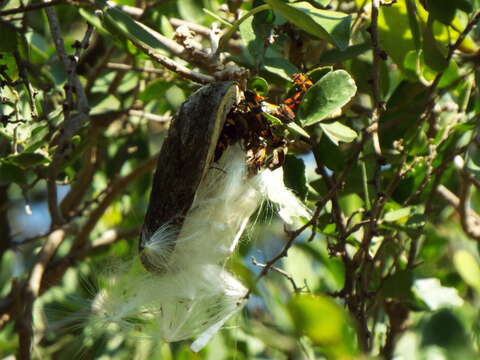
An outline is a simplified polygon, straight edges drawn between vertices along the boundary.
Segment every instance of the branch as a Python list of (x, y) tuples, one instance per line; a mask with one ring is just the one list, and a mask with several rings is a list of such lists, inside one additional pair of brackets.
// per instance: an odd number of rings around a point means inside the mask
[(140, 68), (125, 64), (108, 62), (105, 66), (109, 69), (120, 70), (133, 71), (147, 73), (151, 73), (160, 75), (164, 75), (165, 73), (166, 72), (162, 69), (152, 68)]
[[(277, 267), (273, 266), (272, 265), (271, 269), (279, 273), (288, 279), (291, 284), (293, 288), (295, 293), (299, 293), (301, 289), (297, 286), (293, 278), (290, 274), (283, 270)], [(252, 257), (252, 264), (259, 267), (264, 268), (267, 266), (266, 264), (258, 263), (254, 257)]]
[[(435, 104), (433, 96), (440, 81), (446, 69), (437, 74), (428, 89), (427, 98), (427, 104), (426, 108), (420, 117), (417, 123), (417, 127), (419, 127), (421, 123), (427, 120), (432, 116), (433, 110)], [(447, 67), (452, 59), (455, 51), (456, 51), (467, 36), (470, 33), (480, 20), (480, 11), (477, 11), (476, 13), (469, 22), (456, 41), (449, 49), (446, 59)], [(429, 127), (433, 130), (433, 124)]]
[(448, 203), (458, 211), (462, 228), (467, 235), (473, 239), (480, 242), (480, 216), (474, 211), (468, 207), (470, 187), (470, 182), (466, 176), (462, 175), (461, 180), (459, 197), (458, 197), (443, 185), (439, 185), (436, 192), (441, 195)]
[(16, 8), (0, 11), (0, 16), (5, 16), (32, 11), (49, 7), (64, 4), (68, 2), (64, 0), (54, 0), (50, 1), (41, 3), (30, 4), (26, 6), (23, 6)]
[[(66, 103), (64, 106), (64, 113), (65, 117), (61, 133), (58, 139), (58, 147), (53, 156), (48, 172), (47, 180), (48, 202), (48, 206), (52, 221), (52, 229), (64, 222), (62, 214), (58, 205), (58, 201), (56, 185), (56, 180), (60, 163), (65, 156), (68, 148), (70, 139), (88, 119), (89, 105), (83, 87), (75, 73), (76, 69), (76, 58), (70, 59), (66, 53), (58, 19), (55, 10), (49, 6), (45, 11), (46, 12), (51, 32), (60, 61), (68, 77), (66, 89)], [(78, 47), (76, 54), (79, 54), (79, 49), (87, 47), (93, 28), (89, 24), (84, 38)], [(74, 108), (73, 89), (77, 97), (77, 113), (71, 116), (71, 110)]]
[(369, 30), (372, 41), (373, 54), (372, 75), (372, 88), (373, 92), (374, 108), (372, 113), (371, 122), (372, 137), (374, 149), (377, 156), (381, 156), (381, 150), (378, 132), (378, 123), (385, 104), (381, 99), (380, 88), (380, 66), (381, 60), (385, 59), (386, 55), (384, 51), (380, 48), (378, 40), (378, 22), (379, 0), (372, 0), (371, 23)]
[(22, 289), (19, 282), (14, 283), (14, 291), (16, 302), (16, 321), (19, 337), (19, 344), (18, 355), (20, 360), (27, 360), (31, 358), (31, 351), (33, 336), (33, 304), (40, 293), (41, 282), (47, 266), (53, 256), (65, 237), (65, 231), (62, 229), (58, 229), (51, 234), (42, 248), (34, 265), (28, 281)]
[(207, 84), (215, 81), (215, 78), (213, 76), (207, 75), (193, 71), (186, 67), (177, 63), (171, 59), (155, 52), (145, 45), (141, 43), (132, 43), (137, 47), (155, 61), (166, 67), (168, 69), (178, 74), (182, 77), (190, 80), (200, 84)]

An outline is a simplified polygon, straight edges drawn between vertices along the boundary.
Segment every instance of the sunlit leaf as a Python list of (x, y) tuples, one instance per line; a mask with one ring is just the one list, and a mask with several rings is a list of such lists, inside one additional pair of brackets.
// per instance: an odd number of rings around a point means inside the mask
[[(351, 98), (355, 95), (357, 89), (354, 81), (346, 71), (342, 70), (338, 70), (329, 73), (322, 77), (314, 86), (309, 89), (303, 98), (299, 110), (299, 117), (303, 126), (309, 126), (323, 120), (333, 113), (337, 111), (344, 105), (349, 102)], [(350, 134), (346, 134), (347, 138), (355, 135)]]
[(265, 0), (274, 10), (282, 15), (295, 25), (313, 35), (330, 42), (339, 48), (344, 49), (348, 46), (350, 35), (350, 28), (351, 16), (343, 13), (334, 11), (317, 9), (307, 2), (290, 3), (286, 3), (281, 0)]
[(465, 250), (459, 250), (454, 254), (453, 259), (454, 264), (456, 268), (460, 275), (467, 284), (475, 289), (480, 293), (480, 265), (476, 260), (470, 253)]
[(331, 123), (321, 123), (320, 126), (324, 132), (335, 145), (339, 145), (339, 142), (344, 142), (348, 143), (353, 141), (357, 137), (357, 133), (349, 127), (342, 124), (338, 121)]
[(351, 336), (352, 329), (348, 318), (344, 310), (330, 298), (326, 296), (296, 295), (290, 300), (288, 307), (290, 314), (293, 319), (296, 328), (299, 333), (307, 335), (313, 342), (321, 347), (323, 351), (333, 358), (353, 359), (356, 351), (355, 350), (354, 340)]

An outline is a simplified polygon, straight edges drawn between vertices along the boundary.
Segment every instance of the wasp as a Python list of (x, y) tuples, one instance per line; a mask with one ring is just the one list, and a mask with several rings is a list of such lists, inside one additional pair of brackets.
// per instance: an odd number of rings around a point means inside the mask
[(249, 175), (253, 176), (261, 169), (267, 168), (273, 170), (283, 165), (288, 148), (286, 139), (273, 129), (272, 125), (264, 114), (268, 114), (278, 118), (281, 122), (286, 123), (293, 121), (295, 117), (295, 113), (306, 91), (313, 86), (313, 82), (304, 74), (294, 74), (292, 77), (295, 90), (294, 94), (278, 105), (267, 102), (265, 97), (251, 90), (243, 91), (244, 99), (232, 109), (225, 122), (215, 152), (215, 162), (219, 159), (227, 147), (236, 142), (241, 141), (246, 153), (246, 159)]
[(292, 77), (295, 88), (295, 91), (292, 96), (284, 100), (284, 104), (293, 112), (297, 110), (298, 106), (299, 106), (304, 95), (308, 90), (308, 89), (314, 85), (312, 81), (304, 74), (299, 73), (297, 74), (293, 74)]

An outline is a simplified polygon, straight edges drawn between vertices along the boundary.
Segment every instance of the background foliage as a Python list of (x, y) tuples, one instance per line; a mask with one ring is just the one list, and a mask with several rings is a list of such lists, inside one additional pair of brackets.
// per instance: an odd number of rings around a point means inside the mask
[[(0, 245), (0, 354), (39, 358), (284, 359), (344, 359), (376, 357), (408, 359), (479, 358), (480, 216), (478, 125), (480, 98), (478, 91), (479, 0), (419, 1), (318, 0), (305, 2), (192, 0), (172, 1), (117, 0), (118, 7), (109, 7), (106, 3), (62, 0), (49, 3), (12, 0), (0, 3), (0, 227), (2, 238)], [(269, 102), (279, 104), (288, 94), (292, 74), (306, 72), (317, 83), (306, 95), (294, 122), (286, 125), (291, 142), (285, 168), (285, 181), (312, 210), (313, 217), (296, 232), (284, 232), (278, 219), (266, 210), (258, 214), (239, 251), (229, 265), (252, 291), (247, 308), (197, 356), (190, 351), (187, 343), (162, 344), (123, 335), (114, 328), (106, 328), (103, 338), (94, 337), (82, 319), (88, 316), (88, 302), (95, 294), (95, 273), (114, 257), (129, 257), (136, 252), (138, 234), (147, 205), (151, 174), (169, 121), (184, 100), (203, 83), (234, 78), (267, 96)], [(210, 54), (211, 36), (224, 52), (220, 59)], [(223, 31), (219, 36), (207, 28), (216, 21)], [(183, 33), (175, 28), (186, 23), (196, 34)]]

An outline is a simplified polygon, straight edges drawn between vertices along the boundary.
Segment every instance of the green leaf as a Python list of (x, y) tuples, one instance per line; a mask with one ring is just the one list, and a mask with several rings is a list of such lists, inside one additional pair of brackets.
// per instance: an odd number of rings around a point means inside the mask
[(317, 9), (307, 2), (287, 3), (281, 0), (265, 0), (274, 10), (282, 15), (291, 22), (312, 35), (330, 42), (340, 49), (346, 49), (349, 43), (351, 16), (343, 13), (334, 11)]
[(18, 166), (4, 161), (0, 161), (0, 185), (6, 185), (10, 183), (25, 184), (27, 181), (26, 175), (24, 170)]
[(14, 51), (17, 50), (18, 43), (17, 42), (17, 33), (14, 26), (8, 23), (4, 22), (0, 22), (0, 32), (2, 35), (2, 39), (0, 42), (0, 52), (5, 52), (9, 53)]
[(183, 19), (195, 22), (196, 23), (203, 23), (205, 18), (205, 14), (203, 10), (203, 5), (201, 1), (193, 0), (183, 0), (177, 2), (178, 11)]
[(300, 199), (304, 200), (306, 196), (308, 190), (306, 185), (305, 166), (304, 161), (290, 154), (286, 156), (284, 167), (284, 182), (287, 187), (293, 190)]
[(331, 170), (335, 172), (339, 172), (345, 167), (346, 159), (344, 153), (331, 141), (326, 137), (322, 136), (322, 137), (318, 145), (314, 147), (315, 157), (320, 159), (322, 163), (326, 166)]
[(148, 84), (142, 92), (140, 93), (139, 98), (146, 103), (147, 102), (163, 97), (167, 89), (171, 86), (171, 82), (168, 82), (162, 79), (156, 79)]
[(247, 88), (252, 90), (261, 95), (262, 96), (266, 96), (268, 93), (269, 89), (269, 85), (267, 81), (263, 78), (258, 76), (252, 78), (248, 81)]
[(160, 53), (165, 53), (166, 48), (161, 41), (157, 39), (163, 36), (152, 29), (133, 19), (118, 9), (105, 6), (103, 8), (104, 14), (103, 18), (105, 25), (114, 30), (119, 37), (124, 37), (136, 44), (140, 44), (148, 48), (152, 51)]
[(409, 15), (407, 12), (407, 7), (405, 1), (401, 1), (395, 3), (390, 6), (384, 6), (380, 7), (378, 22), (378, 33), (381, 46), (397, 65), (403, 70), (404, 58), (408, 52), (416, 49), (415, 41), (414, 36), (415, 32), (411, 30), (411, 20)]
[(434, 35), (433, 30), (433, 20), (429, 17), (427, 25), (424, 30), (423, 35), (423, 51), (425, 63), (429, 67), (437, 72), (442, 72), (448, 65), (448, 63), (444, 53), (443, 54), (442, 48), (437, 42)]
[(307, 126), (312, 125), (324, 119), (350, 101), (355, 94), (357, 89), (354, 81), (346, 71), (342, 70), (337, 70), (327, 74), (318, 81), (314, 86), (309, 89), (302, 100), (299, 110), (299, 117), (303, 126)]
[(381, 292), (385, 298), (394, 298), (398, 299), (405, 300), (411, 297), (412, 293), (413, 277), (413, 272), (410, 270), (399, 270), (392, 275), (385, 279)]
[(467, 284), (475, 289), (480, 293), (480, 266), (474, 257), (470, 253), (465, 250), (460, 250), (455, 253), (453, 258), (453, 262), (458, 272), (463, 279)]
[(416, 3), (412, 0), (406, 0), (406, 4), (408, 16), (409, 23), (414, 42), (415, 46), (415, 47), (418, 51), (421, 47), (420, 29), (420, 25), (417, 16), (417, 10)]
[(411, 213), (411, 209), (410, 207), (407, 207), (392, 211), (389, 212), (384, 215), (384, 220), (387, 222), (397, 222), (401, 220), (404, 220), (401, 222), (406, 222)]
[(282, 121), (280, 119), (273, 115), (268, 113), (269, 112), (262, 112), (261, 114), (268, 120), (271, 125), (276, 126), (282, 126), (284, 125)]
[(320, 64), (325, 65), (332, 65), (346, 61), (357, 57), (361, 55), (367, 51), (371, 49), (371, 44), (368, 42), (363, 42), (365, 43), (349, 46), (343, 50), (335, 49), (330, 50), (323, 53), (320, 59)]
[(435, 19), (447, 25), (451, 23), (455, 16), (456, 9), (456, 5), (455, 0), (425, 0), (425, 6), (427, 10)]
[[(0, 66), (4, 67), (5, 72), (10, 78), (13, 81), (17, 80), (18, 78), (19, 73), (17, 65), (16, 60), (13, 54), (9, 53), (1, 53), (0, 56)], [(4, 78), (1, 74), (0, 77)]]
[(322, 66), (313, 69), (307, 72), (306, 74), (314, 84), (320, 80), (320, 79), (333, 70), (333, 66)]
[(293, 122), (290, 122), (286, 124), (287, 129), (291, 132), (298, 135), (303, 136), (307, 138), (310, 138), (310, 135), (301, 127), (297, 124)]
[(463, 324), (457, 316), (449, 309), (442, 309), (436, 313), (424, 324), (422, 340), (422, 346), (435, 345), (446, 348), (451, 347), (457, 349), (464, 349), (469, 345), (467, 340), (469, 336)]
[(356, 352), (352, 326), (344, 310), (330, 298), (326, 296), (296, 295), (289, 302), (287, 306), (298, 333), (307, 335), (316, 345), (320, 345), (322, 350), (327, 356), (327, 358), (337, 359), (344, 358), (352, 358)]
[(11, 163), (25, 169), (25, 168), (32, 167), (49, 163), (50, 161), (48, 158), (41, 154), (37, 153), (27, 153), (26, 152), (16, 155), (10, 155), (6, 160)]
[(279, 54), (276, 56), (271, 56), (277, 54), (270, 52), (272, 51), (267, 51), (266, 57), (264, 59), (264, 69), (267, 71), (277, 75), (286, 80), (291, 81), (291, 75), (299, 72), (299, 70), (296, 66), (289, 62), (286, 58)]
[(340, 141), (348, 143), (352, 141), (357, 137), (357, 133), (352, 129), (336, 121), (332, 123), (321, 123), (320, 126), (324, 132), (336, 146)]
[(240, 24), (239, 29), (242, 41), (247, 49), (250, 56), (250, 60), (258, 70), (263, 63), (266, 50), (265, 40), (270, 34), (272, 30), (274, 17), (273, 13), (270, 9), (269, 11), (261, 11), (250, 17)]

